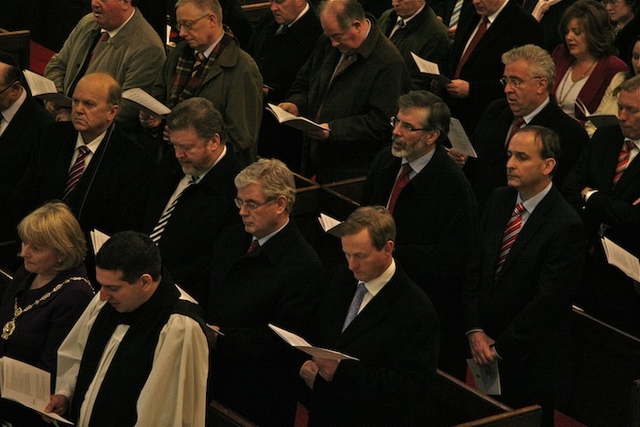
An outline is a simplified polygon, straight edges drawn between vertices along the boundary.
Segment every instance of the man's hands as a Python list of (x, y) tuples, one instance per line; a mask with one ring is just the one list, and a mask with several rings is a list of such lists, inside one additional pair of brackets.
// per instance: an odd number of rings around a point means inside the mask
[(317, 374), (320, 374), (323, 379), (328, 382), (332, 381), (335, 373), (340, 362), (339, 360), (334, 360), (314, 357), (313, 360), (309, 360), (304, 363), (301, 368), (299, 374), (309, 388), (313, 390), (313, 385)]
[(491, 346), (495, 343), (495, 340), (490, 337), (482, 331), (475, 331), (477, 332), (472, 332), (467, 335), (469, 341), (471, 353), (474, 361), (479, 365), (489, 365), (499, 358), (494, 347)]
[[(69, 400), (66, 396), (58, 394), (51, 395), (50, 401), (46, 408), (45, 407), (44, 412), (50, 413), (54, 413), (61, 416), (67, 411), (69, 404)], [(54, 421), (53, 419), (45, 416), (41, 416), (46, 422), (51, 423)]]

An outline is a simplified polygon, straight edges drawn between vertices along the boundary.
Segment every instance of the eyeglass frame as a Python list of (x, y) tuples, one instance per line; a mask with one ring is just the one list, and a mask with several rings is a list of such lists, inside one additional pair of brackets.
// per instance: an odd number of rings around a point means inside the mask
[(543, 78), (545, 77), (539, 76), (533, 77), (527, 80), (514, 80), (513, 78), (509, 78), (505, 76), (504, 76), (499, 79), (499, 80), (503, 87), (504, 88), (509, 84), (516, 89), (519, 89), (521, 85), (530, 81)]
[(0, 90), (0, 94), (4, 93), (5, 92), (12, 87), (14, 87), (12, 86), (20, 80), (17, 80), (13, 82), (6, 87), (4, 89)]
[(276, 197), (269, 198), (264, 202), (259, 204), (254, 202), (248, 201), (250, 202), (246, 202), (241, 199), (237, 197), (234, 198), (234, 203), (239, 210), (244, 206), (248, 208), (247, 209), (251, 211), (255, 211), (260, 207), (270, 202), (277, 200), (278, 196)]
[(395, 116), (391, 116), (389, 120), (389, 124), (395, 129), (395, 127), (399, 124), (401, 128), (402, 129), (409, 132), (426, 131), (434, 130), (431, 128), (413, 128), (413, 126), (407, 123), (400, 120)]
[(206, 17), (210, 16), (212, 13), (210, 12), (192, 21), (178, 22), (176, 23), (175, 27), (178, 32), (180, 32), (182, 27), (184, 27), (186, 31), (191, 31), (194, 25), (198, 22)]

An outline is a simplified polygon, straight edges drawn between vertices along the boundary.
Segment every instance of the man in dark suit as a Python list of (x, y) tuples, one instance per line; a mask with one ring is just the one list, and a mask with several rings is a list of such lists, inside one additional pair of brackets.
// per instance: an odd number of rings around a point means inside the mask
[(396, 46), (403, 57), (411, 76), (412, 86), (414, 90), (429, 88), (431, 79), (426, 75), (420, 72), (411, 53), (429, 61), (437, 63), (442, 70), (446, 66), (450, 45), (446, 27), (436, 16), (434, 12), (425, 0), (404, 0), (392, 2), (393, 8), (387, 10), (380, 17), (379, 21), (380, 29), (392, 42)]
[[(318, 8), (321, 23), (324, 33), (310, 57), (298, 74), (285, 102), (280, 107), (297, 116), (305, 116), (321, 124), (322, 129), (306, 133), (309, 151), (303, 159), (303, 172), (310, 176), (317, 172), (317, 182), (327, 183), (366, 175), (372, 161), (379, 150), (388, 143), (390, 134), (389, 117), (395, 113), (395, 103), (398, 97), (411, 88), (408, 70), (396, 47), (381, 33), (372, 17), (366, 17), (359, 0), (324, 0)], [(306, 168), (304, 161), (309, 158), (311, 162)]]
[[(311, 4), (305, 0), (279, 0), (271, 2), (270, 11), (265, 11), (257, 25), (251, 42), (246, 51), (254, 58), (263, 76), (264, 82), (263, 91), (265, 95), (265, 101), (276, 105), (283, 101), (295, 79), (297, 73), (312, 52), (322, 31), (319, 21)], [(258, 142), (258, 154), (262, 157), (281, 159), (294, 172), (301, 172), (302, 148), (302, 135), (300, 131), (287, 126), (280, 125), (271, 114), (263, 115)]]
[(453, 149), (448, 153), (460, 165), (466, 165), (464, 170), (472, 185), (480, 211), (482, 212), (492, 191), (506, 184), (505, 164), (508, 141), (515, 129), (528, 125), (537, 125), (544, 126), (556, 132), (560, 136), (561, 154), (553, 178), (554, 183), (560, 189), (568, 173), (574, 165), (588, 141), (588, 135), (580, 124), (562, 111), (551, 97), (550, 93), (555, 77), (555, 66), (549, 53), (540, 47), (533, 45), (525, 45), (511, 50), (502, 55), (502, 61), (505, 65), (503, 80), (505, 98), (489, 103), (472, 136), (472, 140), (478, 159), (470, 159)]
[(567, 178), (564, 189), (565, 197), (580, 214), (585, 224), (589, 246), (589, 256), (583, 285), (577, 297), (577, 304), (598, 318), (640, 337), (640, 297), (634, 287), (637, 283), (613, 266), (608, 265), (599, 238), (604, 235), (635, 255), (640, 255), (640, 162), (636, 157), (639, 151), (640, 141), (640, 77), (636, 76), (622, 83), (619, 89), (618, 102), (618, 116), (619, 126), (609, 126), (598, 129), (576, 165)]
[(324, 283), (322, 266), (316, 253), (304, 239), (290, 217), (296, 193), (293, 175), (280, 160), (261, 159), (243, 170), (235, 179), (237, 194), (235, 201), (244, 225), (231, 226), (219, 237), (212, 261), (211, 285), (206, 320), (221, 335), (213, 334), (212, 338), (215, 348), (211, 353), (210, 392), (212, 398), (222, 402), (260, 426), (290, 426), (294, 424), (297, 397), (294, 392), (297, 381), (296, 371), (298, 354), (266, 326), (270, 323), (303, 335), (317, 306)]
[(174, 108), (167, 119), (171, 144), (176, 155), (165, 156), (157, 167), (150, 185), (142, 228), (159, 246), (165, 266), (179, 285), (203, 305), (207, 302), (207, 289), (201, 285), (207, 281), (208, 266), (215, 241), (225, 227), (239, 221), (233, 199), (235, 195), (233, 180), (243, 167), (241, 162), (225, 144), (224, 123), (221, 115), (207, 99), (197, 97), (186, 100)]
[(434, 383), (438, 350), (438, 319), (430, 300), (402, 270), (393, 259), (395, 228), (393, 219), (385, 207), (359, 207), (344, 223), (341, 230), (341, 244), (348, 264), (336, 267), (332, 274), (328, 291), (315, 320), (316, 331), (311, 340), (319, 346), (337, 350), (359, 360), (328, 359), (316, 357), (305, 362), (300, 369), (300, 375), (312, 392), (308, 426), (410, 426), (425, 425), (422, 411)]
[(76, 216), (83, 230), (87, 233), (95, 228), (108, 234), (139, 227), (144, 206), (139, 197), (145, 193), (152, 170), (152, 159), (142, 148), (127, 137), (114, 122), (121, 102), (121, 90), (119, 84), (110, 76), (101, 72), (86, 75), (78, 83), (72, 97), (71, 122), (60, 122), (43, 129), (36, 140), (33, 156), (25, 173), (18, 186), (16, 196), (16, 211), (21, 218), (45, 202), (54, 199), (60, 199), (66, 202)]
[[(472, 134), (484, 108), (490, 102), (501, 97), (502, 87), (499, 82), (503, 69), (500, 55), (516, 46), (531, 44), (542, 45), (543, 41), (542, 31), (539, 23), (526, 12), (515, 2), (504, 0), (480, 0), (473, 2), (473, 7), (467, 5), (462, 11), (450, 56), (448, 75), (452, 80), (446, 87), (448, 96), (445, 100), (450, 106), (453, 116), (460, 119), (467, 133)], [(478, 39), (477, 44), (471, 43)]]
[[(464, 271), (458, 267), (471, 255), (478, 224), (475, 202), (471, 188), (460, 168), (448, 157), (441, 143), (447, 136), (450, 120), (449, 109), (439, 97), (427, 91), (413, 91), (399, 97), (397, 116), (392, 119), (394, 126), (391, 148), (383, 149), (376, 158), (365, 183), (363, 205), (379, 204), (387, 206), (392, 213), (397, 227), (395, 257), (406, 272), (431, 298), (441, 320), (442, 341), (439, 367), (461, 379), (466, 376), (464, 330), (461, 315), (462, 291), (465, 281)], [(401, 188), (405, 169), (409, 171), (409, 181)]]
[(12, 212), (12, 201), (15, 195), (15, 189), (27, 166), (32, 153), (34, 137), (38, 130), (54, 122), (52, 116), (28, 94), (21, 81), (22, 75), (18, 62), (10, 54), (0, 52), (0, 208), (0, 265), (13, 269), (17, 268), (19, 264), (16, 254), (19, 250), (18, 237), (16, 230), (17, 222)]
[(482, 238), (478, 243), (478, 255), (472, 265), (465, 310), (471, 355), (476, 363), (487, 366), (498, 361), (502, 388), (501, 400), (514, 408), (532, 404), (542, 404), (544, 426), (553, 426), (554, 397), (562, 391), (568, 379), (568, 342), (572, 295), (580, 281), (585, 255), (583, 227), (579, 217), (552, 184), (552, 173), (557, 164), (556, 157), (560, 149), (557, 134), (541, 126), (529, 126), (516, 132), (509, 142), (507, 167), (508, 187), (496, 189), (492, 194), (483, 217)]

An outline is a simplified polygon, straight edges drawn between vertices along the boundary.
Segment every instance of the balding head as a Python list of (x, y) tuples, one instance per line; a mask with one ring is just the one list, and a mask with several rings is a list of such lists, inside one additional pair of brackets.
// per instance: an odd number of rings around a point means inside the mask
[(88, 143), (107, 130), (116, 117), (121, 99), (121, 90), (120, 86), (113, 77), (105, 73), (92, 73), (84, 76), (78, 83), (75, 89), (72, 99), (72, 108), (71, 119), (76, 130), (82, 134), (85, 143)]

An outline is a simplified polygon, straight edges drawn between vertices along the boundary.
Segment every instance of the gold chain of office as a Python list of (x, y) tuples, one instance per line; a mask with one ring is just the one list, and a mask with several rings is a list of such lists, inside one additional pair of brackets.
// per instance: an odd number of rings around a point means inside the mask
[(12, 319), (6, 323), (2, 329), (2, 333), (0, 336), (2, 339), (6, 340), (12, 335), (15, 330), (16, 326), (15, 322), (18, 317), (27, 312), (49, 298), (52, 295), (57, 292), (65, 285), (73, 281), (78, 281), (78, 280), (86, 282), (91, 287), (92, 287), (90, 282), (86, 277), (71, 277), (57, 285), (51, 290), (35, 301), (24, 308), (19, 307), (17, 296), (14, 301), (14, 315)]

